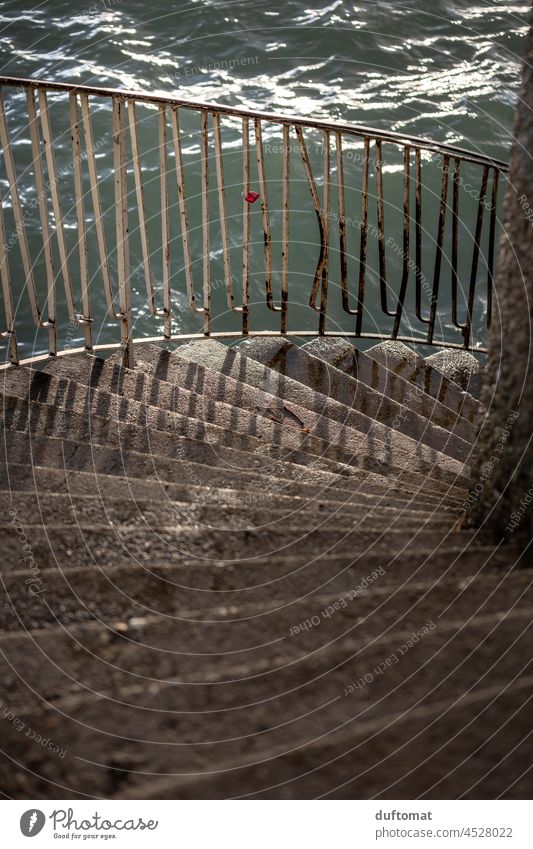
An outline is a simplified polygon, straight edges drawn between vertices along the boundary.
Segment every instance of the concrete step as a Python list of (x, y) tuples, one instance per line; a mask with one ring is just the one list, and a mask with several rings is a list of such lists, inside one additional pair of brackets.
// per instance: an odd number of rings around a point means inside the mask
[[(403, 530), (381, 524), (342, 527), (339, 531), (325, 526), (302, 528), (301, 523), (286, 525), (273, 534), (269, 529), (232, 529), (206, 531), (202, 528), (159, 525), (151, 528), (147, 535), (147, 527), (95, 525), (76, 526), (56, 524), (44, 527), (24, 523), (24, 530), (35, 561), (42, 570), (57, 564), (65, 568), (70, 566), (113, 565), (128, 562), (145, 566), (178, 562), (186, 558), (246, 560), (278, 556), (300, 556), (302, 560), (328, 554), (350, 554), (354, 557), (406, 550), (414, 551), (417, 547), (466, 546), (474, 542), (481, 545), (491, 541), (490, 533), (466, 531), (458, 533), (445, 528)], [(24, 552), (16, 525), (5, 524), (0, 527), (0, 537), (7, 562), (15, 569), (24, 566)]]
[[(313, 617), (321, 609), (319, 601), (311, 596), (336, 594), (339, 601), (335, 609), (344, 608), (344, 599), (351, 615), (357, 610), (360, 596), (371, 589), (374, 594), (389, 596), (399, 587), (453, 578), (459, 582), (480, 572), (504, 576), (515, 563), (517, 554), (511, 550), (499, 552), (488, 546), (445, 545), (435, 548), (426, 544), (395, 553), (381, 548), (360, 554), (351, 552), (321, 556), (282, 555), (230, 562), (219, 560), (176, 559), (170, 556), (161, 563), (159, 558), (145, 559), (140, 566), (119, 553), (111, 563), (98, 558), (95, 564), (83, 568), (60, 555), (58, 566), (36, 560), (6, 561), (2, 574), (6, 598), (0, 614), (0, 626), (7, 632), (97, 620), (111, 622), (158, 616), (170, 617), (169, 621), (150, 625), (150, 642), (156, 641), (159, 625), (170, 628), (176, 615), (199, 622), (234, 619), (239, 608), (256, 606), (259, 618), (288, 604), (307, 601), (308, 611), (301, 616)], [(190, 636), (202, 643), (202, 624)]]
[(350, 516), (369, 510), (384, 507), (434, 513), (438, 511), (446, 515), (458, 516), (460, 509), (443, 503), (441, 499), (423, 494), (416, 497), (407, 492), (392, 488), (379, 490), (375, 493), (363, 491), (352, 493), (339, 492), (334, 490), (319, 491), (312, 487), (294, 485), (289, 495), (267, 490), (248, 489), (172, 482), (160, 478), (154, 480), (67, 469), (59, 469), (9, 462), (9, 468), (0, 466), (0, 490), (4, 490), (4, 500), (7, 505), (11, 492), (34, 492), (42, 499), (50, 494), (65, 493), (73, 496), (88, 493), (104, 493), (109, 497), (139, 500), (150, 499), (156, 504), (172, 501), (189, 504), (264, 507), (284, 509), (289, 513), (295, 510), (314, 510), (323, 511), (325, 515), (334, 515), (340, 511)]
[[(43, 375), (41, 381), (47, 386), (35, 387), (40, 379), (32, 379), (32, 392), (28, 393), (23, 385), (12, 388), (18, 395), (2, 395), (4, 426), (17, 430), (26, 430), (31, 419), (33, 432), (81, 438), (99, 442), (98, 434), (104, 431), (106, 442), (111, 432), (116, 445), (118, 426), (120, 422), (121, 442), (128, 440), (130, 434), (144, 445), (149, 442), (153, 449), (160, 443), (168, 446), (168, 440), (191, 439), (205, 443), (212, 447), (226, 447), (270, 458), (274, 461), (293, 463), (339, 474), (351, 473), (352, 468), (359, 460), (342, 448), (299, 432), (293, 428), (285, 429), (263, 417), (253, 417), (224, 404), (216, 404), (217, 409), (208, 412), (217, 419), (222, 406), (232, 413), (225, 418), (228, 429), (200, 419), (174, 413), (99, 390), (88, 390), (82, 385), (72, 384), (67, 391), (60, 385), (63, 381)], [(199, 396), (185, 393), (195, 400), (195, 413), (202, 414)], [(253, 433), (228, 430), (232, 423), (234, 428), (250, 429)]]
[(444, 404), (425, 391), (419, 384), (415, 386), (403, 377), (387, 367), (381, 362), (342, 338), (321, 337), (304, 344), (302, 349), (379, 392), (418, 413), (426, 419), (453, 432), (471, 444), (476, 438), (477, 402), (470, 398), (470, 405), (466, 400), (466, 395), (453, 383), (448, 386)]
[[(383, 645), (349, 653), (332, 649), (270, 675), (244, 679), (238, 682), (203, 684), (201, 678), (192, 686), (141, 681), (130, 687), (113, 691), (113, 698), (81, 694), (44, 708), (40, 699), (31, 694), (23, 707), (13, 706), (22, 722), (67, 748), (64, 758), (51, 758), (41, 749), (41, 771), (48, 780), (62, 781), (69, 774), (75, 790), (96, 795), (106, 795), (111, 770), (131, 771), (130, 784), (145, 783), (141, 773), (184, 776), (199, 772), (210, 775), (218, 770), (256, 765), (269, 756), (303, 750), (325, 737), (329, 744), (349, 731), (349, 740), (360, 739), (360, 727), (371, 716), (375, 732), (387, 730), (391, 711), (416, 714), (422, 706), (433, 716), (436, 706), (475, 696), (483, 698), (495, 659), (498, 663), (497, 683), (503, 690), (524, 668), (524, 658), (531, 655), (533, 629), (525, 618), (504, 622), (484, 617), (480, 627), (455, 624), (455, 630), (432, 628), (433, 619), (418, 623), (416, 641), (408, 628)], [(6, 738), (26, 763), (29, 749), (37, 748), (12, 726), (7, 729)], [(373, 680), (350, 695), (349, 686), (370, 673)], [(387, 667), (386, 660), (398, 653), (398, 662)], [(426, 726), (420, 719), (414, 725), (421, 734)], [(267, 788), (250, 785), (248, 793)], [(28, 677), (28, 686), (40, 686)], [(383, 673), (375, 671), (384, 663)], [(286, 779), (282, 771), (277, 780)]]
[(222, 396), (236, 406), (262, 411), (264, 415), (307, 428), (312, 434), (343, 446), (353, 453), (354, 458), (367, 458), (367, 469), (403, 471), (409, 469), (432, 479), (441, 479), (451, 482), (466, 478), (469, 472), (464, 464), (425, 445), (354, 410), (320, 395), (307, 387), (257, 363), (210, 339), (184, 345), (170, 353), (146, 342), (138, 346), (136, 370), (145, 369), (152, 376), (199, 392), (207, 392), (215, 397)]
[(293, 466), (307, 466), (311, 469), (345, 477), (353, 475), (350, 466), (326, 460), (301, 452), (298, 463), (281, 460), (269, 445), (257, 440), (258, 445), (247, 446), (250, 450), (234, 447), (229, 439), (218, 439), (216, 434), (210, 434), (211, 438), (191, 438), (124, 423), (91, 413), (90, 417), (51, 406), (15, 399), (6, 399), (4, 410), (4, 427), (38, 436), (67, 438), (71, 441), (101, 445), (206, 464), (222, 465), (232, 469), (259, 470), (266, 474), (293, 479), (301, 471)]
[[(58, 615), (43, 628), (22, 629), (27, 623), (24, 607), (15, 611), (20, 617), (20, 630), (6, 633), (0, 640), (3, 659), (2, 673), (3, 691), (11, 704), (23, 706), (31, 678), (39, 682), (39, 695), (48, 700), (60, 700), (72, 693), (95, 690), (110, 694), (143, 678), (158, 682), (234, 682), (279, 671), (283, 675), (291, 675), (291, 665), (328, 649), (356, 654), (395, 631), (413, 628), (424, 618), (447, 623), (460, 615), (464, 624), (472, 616), (490, 618), (504, 610), (521, 617), (525, 606), (531, 611), (531, 571), (528, 575), (492, 563), (481, 573), (475, 571), (479, 560), (463, 558), (458, 568), (433, 581), (422, 569), (407, 584), (404, 563), (394, 572), (348, 568), (335, 575), (333, 560), (320, 561), (323, 568), (333, 573), (325, 589), (312, 582), (321, 581), (316, 569), (302, 572), (302, 589), (282, 576), (283, 563), (276, 564), (280, 584), (284, 585), (285, 597), (265, 602), (258, 593), (226, 591), (181, 593), (179, 585), (161, 579), (162, 571), (151, 583), (158, 590), (156, 597), (146, 596), (133, 583), (137, 576), (145, 589), (149, 583), (139, 572), (126, 574), (124, 584), (117, 585), (117, 575), (107, 570), (108, 594), (116, 594), (115, 610), (125, 615), (103, 617), (95, 595), (91, 595), (88, 571), (68, 574), (70, 592), (81, 604), (91, 605), (92, 618), (71, 620), (63, 614), (61, 597), (52, 596), (51, 588), (60, 586), (52, 573), (43, 574), (43, 589), (51, 611)], [(176, 575), (183, 581), (193, 570), (200, 575), (198, 563)], [(126, 605), (128, 590), (140, 600)], [(104, 586), (103, 579), (95, 577), (95, 591)], [(175, 604), (165, 599), (165, 582)], [(8, 585), (17, 591), (15, 579), (8, 576)], [(185, 606), (188, 599), (197, 601), (197, 608)], [(154, 606), (160, 600), (164, 609), (155, 613)], [(367, 591), (353, 591), (366, 581)], [(23, 680), (14, 672), (24, 666)], [(103, 601), (111, 609), (108, 598), (104, 594)], [(232, 691), (227, 687), (226, 703)], [(226, 569), (227, 583), (232, 570)], [(203, 602), (202, 593), (211, 599)], [(515, 607), (518, 598), (524, 603)]]
[(426, 362), (446, 376), (450, 380), (454, 382), (478, 399), (480, 398), (483, 381), (483, 370), (479, 361), (470, 352), (465, 350), (444, 349), (428, 356)]
[(504, 688), (498, 683), (477, 688), (470, 694), (446, 696), (432, 703), (406, 710), (393, 709), (386, 717), (373, 719), (369, 710), (361, 721), (346, 720), (344, 726), (307, 744), (295, 740), (292, 745), (264, 751), (260, 756), (253, 753), (246, 763), (226, 762), (222, 768), (179, 776), (177, 760), (166, 776), (148, 780), (129, 767), (116, 798), (201, 799), (245, 798), (250, 799), (444, 799), (524, 799), (531, 793), (530, 762), (530, 706), (533, 678), (521, 676)]
[[(309, 487), (308, 495), (344, 497), (363, 489), (368, 492), (385, 493), (389, 488), (387, 480), (377, 477), (370, 483), (364, 474), (356, 469), (350, 477), (333, 474), (294, 464), (278, 464), (275, 471), (286, 476), (273, 475), (269, 468), (265, 469), (261, 458), (257, 458), (257, 468), (252, 471), (231, 466), (232, 455), (225, 464), (228, 449), (203, 453), (201, 462), (170, 458), (164, 455), (135, 451), (120, 447), (115, 448), (53, 437), (40, 436), (3, 429), (4, 444), (9, 451), (10, 462), (84, 471), (93, 471), (120, 476), (190, 482), (199, 485), (253, 489), (261, 493), (268, 491), (285, 495), (299, 494), (302, 487)], [(467, 497), (467, 490), (435, 481), (429, 488), (423, 487), (420, 492), (452, 504), (459, 504)], [(418, 492), (415, 486), (410, 486), (412, 494)], [(198, 454), (204, 444), (199, 443)]]
[[(6, 373), (3, 390), (8, 396), (74, 411), (86, 416), (94, 413), (121, 421), (131, 421), (141, 427), (158, 428), (172, 432), (173, 421), (165, 422), (164, 416), (179, 402), (196, 415), (218, 418), (220, 403), (213, 410), (210, 396), (198, 406), (198, 394), (163, 381), (153, 380), (153, 376), (142, 372), (143, 363), (139, 363), (134, 373), (85, 355), (62, 358), (48, 365), (51, 370), (70, 375), (75, 369), (76, 381), (26, 369), (14, 369)], [(454, 465), (451, 474), (436, 467), (430, 469), (428, 474), (416, 471), (418, 460), (411, 457), (407, 469), (394, 465), (393, 433), (390, 444), (377, 451), (374, 444), (365, 444), (367, 440), (353, 430), (337, 426), (333, 435), (330, 423), (318, 422), (325, 438), (316, 438), (290, 424), (272, 423), (267, 417), (249, 416), (247, 421), (242, 418), (246, 411), (224, 404), (231, 415), (224, 420), (228, 429), (255, 427), (254, 423), (262, 420), (265, 424), (258, 435), (266, 441), (280, 440), (280, 458), (302, 463), (308, 454), (319, 458), (323, 465), (329, 459), (349, 465), (357, 474), (357, 469), (364, 470), (369, 484), (375, 481), (381, 485), (384, 476), (401, 475), (402, 487), (413, 481), (417, 488), (427, 488), (427, 476), (432, 480), (449, 479), (454, 481), (457, 473), (464, 475), (465, 467), (459, 464)], [(162, 410), (153, 406), (143, 409), (143, 402), (131, 400), (135, 397), (161, 404)], [(231, 444), (231, 432), (224, 439), (224, 444)], [(154, 346), (150, 346), (161, 355), (167, 353)], [(209, 441), (217, 439), (217, 435), (209, 433)], [(130, 410), (135, 403), (141, 410)], [(94, 385), (108, 388), (95, 390)], [(256, 446), (248, 446), (252, 451)]]
[(249, 338), (234, 348), (242, 354), (285, 376), (305, 385), (322, 395), (359, 411), (367, 416), (441, 452), (463, 461), (467, 460), (471, 452), (474, 435), (469, 427), (470, 442), (451, 430), (457, 417), (449, 414), (446, 428), (442, 427), (429, 417), (421, 415), (410, 407), (398, 402), (362, 381), (341, 371), (327, 362), (312, 355), (311, 351), (297, 346), (282, 337)]
[(153, 526), (189, 526), (203, 527), (207, 530), (221, 528), (226, 529), (270, 528), (277, 531), (280, 522), (284, 525), (300, 522), (307, 527), (323, 525), (336, 529), (372, 524), (379, 526), (394, 524), (402, 528), (413, 529), (428, 527), (452, 527), (455, 513), (432, 511), (411, 510), (395, 507), (377, 506), (349, 515), (340, 504), (316, 508), (299, 500), (284, 507), (271, 507), (267, 502), (261, 505), (209, 504), (198, 504), (191, 502), (153, 501), (146, 499), (108, 497), (106, 493), (82, 495), (62, 494), (40, 494), (25, 492), (10, 493), (0, 491), (0, 506), (3, 512), (7, 508), (15, 510), (18, 517), (31, 517), (32, 524), (54, 525), (60, 519), (62, 524), (85, 524), (132, 525), (138, 522), (146, 525), (148, 530)]
[[(301, 467), (306, 467), (312, 472), (321, 471), (330, 477), (323, 479), (324, 484), (335, 479), (331, 475), (366, 481), (369, 474), (345, 463), (340, 463), (301, 451), (282, 452), (261, 440), (246, 436), (249, 443), (244, 450), (241, 446), (245, 439), (232, 439), (232, 433), (221, 430), (222, 435), (215, 433), (194, 438), (154, 430), (150, 427), (137, 426), (94, 414), (75, 413), (49, 405), (4, 396), (4, 428), (39, 436), (55, 437), (86, 444), (99, 445), (211, 465), (220, 465), (233, 469), (254, 470), (262, 473), (290, 479), (306, 479)], [(384, 484), (391, 479), (375, 476), (378, 483)], [(417, 476), (416, 481), (422, 483)]]
[[(368, 412), (354, 405), (353, 387), (346, 387), (339, 376), (335, 384), (336, 391), (340, 393), (342, 399), (336, 400), (333, 392), (325, 394), (328, 390), (326, 376), (322, 374), (321, 391), (292, 377), (284, 375), (240, 353), (234, 348), (230, 349), (215, 340), (207, 339), (188, 343), (179, 347), (176, 351), (177, 356), (207, 367), (224, 375), (244, 382), (287, 402), (296, 403), (304, 409), (317, 412), (333, 421), (345, 423), (377, 440), (388, 442), (393, 432), (399, 447), (419, 453), (430, 450), (422, 438), (422, 433), (431, 441), (430, 430), (439, 446), (430, 445), (440, 459), (443, 455), (441, 449), (448, 436), (440, 429), (433, 429), (423, 420), (416, 416), (407, 408), (382, 398), (376, 398), (362, 383), (358, 389), (363, 395)], [(458, 459), (464, 462), (469, 452), (468, 443), (453, 440)], [(384, 412), (385, 424), (374, 417), (380, 415), (380, 408)], [(296, 369), (294, 373), (301, 377), (301, 370)], [(413, 426), (412, 432), (408, 434), (409, 425)], [(329, 380), (335, 380), (333, 371)]]
[(479, 398), (448, 378), (441, 370), (436, 368), (425, 358), (403, 343), (391, 340), (386, 340), (366, 350), (366, 355), (370, 357), (443, 403), (457, 410), (464, 417), (475, 423), (479, 416)]

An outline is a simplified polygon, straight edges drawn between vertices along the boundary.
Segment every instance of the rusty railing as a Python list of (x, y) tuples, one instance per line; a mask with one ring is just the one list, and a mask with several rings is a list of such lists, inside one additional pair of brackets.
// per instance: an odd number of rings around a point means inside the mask
[[(490, 326), (500, 173), (506, 171), (505, 163), (449, 145), (358, 126), (341, 125), (139, 93), (1, 77), (0, 122), (2, 209), (0, 216), (0, 263), (7, 362), (25, 361), (31, 339), (21, 337), (20, 316), (30, 316), (38, 334), (47, 333), (46, 352), (55, 355), (80, 349), (64, 341), (69, 335), (83, 338), (81, 349), (91, 351), (123, 346), (125, 365), (132, 365), (135, 340), (175, 340), (210, 335), (220, 338), (262, 334), (327, 335), (384, 339), (484, 350), (482, 329)], [(309, 292), (307, 305), (291, 297), (291, 289)], [(235, 172), (240, 159), (238, 184), (227, 180), (228, 163)], [(99, 321), (107, 337), (100, 342), (96, 331)]]

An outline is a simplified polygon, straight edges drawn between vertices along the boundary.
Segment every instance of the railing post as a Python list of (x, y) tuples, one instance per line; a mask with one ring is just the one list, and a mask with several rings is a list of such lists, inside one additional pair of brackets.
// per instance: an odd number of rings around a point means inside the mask
[(208, 111), (201, 111), (201, 175), (202, 197), (202, 241), (203, 259), (202, 263), (203, 277), (203, 313), (204, 335), (209, 336), (211, 327), (211, 293), (210, 270), (210, 233), (209, 210), (209, 149), (208, 126)]
[(288, 124), (283, 124), (283, 154), (282, 177), (283, 184), (282, 193), (282, 233), (281, 266), (282, 283), (281, 290), (281, 331), (282, 335), (287, 334), (288, 312), (289, 266), (289, 246), (290, 180), (290, 129)]
[(83, 188), (82, 165), (80, 147), (80, 137), (78, 117), (77, 96), (74, 92), (70, 97), (70, 110), (72, 149), (74, 177), (78, 248), (80, 267), (80, 276), (83, 318), (82, 324), (84, 333), (86, 350), (91, 351), (93, 346), (92, 339), (91, 312), (89, 286), (88, 263), (83, 194)]
[(9, 273), (8, 259), (6, 249), (6, 243), (3, 210), (3, 204), (0, 203), (0, 273), (4, 305), (4, 310), (6, 325), (6, 330), (0, 334), (8, 339), (8, 348), (10, 363), (18, 365), (19, 361), (15, 322), (12, 292)]
[(26, 98), (32, 151), (33, 165), (36, 187), (43, 246), (43, 254), (45, 262), (47, 285), (47, 301), (46, 305), (48, 318), (45, 323), (48, 329), (49, 339), (49, 351), (52, 356), (57, 354), (56, 296), (55, 276), (51, 235), (49, 226), (45, 184), (42, 165), (38, 124), (35, 103), (35, 89), (29, 88), (26, 93)]
[(361, 216), (358, 287), (357, 306), (356, 311), (356, 323), (355, 332), (357, 337), (361, 336), (364, 310), (364, 304), (366, 277), (367, 253), (368, 217), (369, 179), (370, 141), (368, 137), (364, 138), (364, 156), (362, 178)]
[[(242, 320), (242, 332), (245, 336), (249, 334), (249, 299), (250, 277), (250, 224), (251, 212), (249, 203), (244, 200), (243, 207), (243, 245), (242, 268), (243, 313)], [(243, 169), (243, 193), (246, 196), (250, 190), (250, 153), (249, 130), (249, 120), (245, 117), (242, 122), (242, 147)]]
[(118, 266), (119, 300), (119, 306), (121, 317), (121, 341), (123, 349), (123, 363), (125, 367), (132, 368), (134, 363), (133, 358), (131, 296), (131, 290), (128, 229), (128, 202), (126, 156), (126, 139), (125, 100), (116, 96), (113, 100), (114, 175), (116, 215), (116, 239)]

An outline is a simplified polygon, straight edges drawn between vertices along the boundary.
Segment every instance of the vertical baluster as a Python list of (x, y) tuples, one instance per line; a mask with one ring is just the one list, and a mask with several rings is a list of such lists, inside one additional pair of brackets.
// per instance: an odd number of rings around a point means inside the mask
[(209, 153), (208, 144), (208, 111), (202, 111), (201, 116), (201, 170), (202, 192), (202, 231), (203, 253), (203, 300), (204, 334), (209, 335), (211, 327), (211, 295), (210, 272), (210, 239), (209, 216), (209, 176), (208, 157)]
[(121, 341), (123, 349), (123, 363), (125, 367), (133, 368), (133, 357), (131, 333), (132, 329), (131, 300), (131, 287), (129, 261), (128, 234), (128, 203), (127, 182), (125, 101), (118, 97), (113, 97), (114, 171), (117, 257), (118, 264), (119, 306), (122, 317), (121, 324)]
[(6, 325), (6, 330), (0, 334), (3, 337), (7, 338), (9, 359), (12, 364), (18, 365), (19, 361), (12, 292), (6, 248), (6, 238), (3, 211), (3, 203), (0, 203), (0, 277), (2, 286), (4, 309)]
[(37, 198), (43, 243), (43, 254), (45, 262), (47, 285), (47, 319), (46, 324), (48, 328), (49, 340), (49, 351), (52, 356), (57, 354), (56, 294), (52, 244), (48, 218), (48, 214), (45, 184), (42, 165), (39, 135), (35, 102), (35, 92), (33, 88), (28, 88), (26, 94), (32, 151), (33, 167), (36, 185)]
[(29, 299), (33, 319), (36, 326), (42, 326), (41, 312), (37, 297), (33, 272), (26, 235), (22, 210), (17, 184), (17, 178), (5, 114), (3, 97), (0, 90), (0, 142), (4, 159), (15, 224)]
[(152, 315), (156, 315), (157, 311), (154, 292), (148, 236), (141, 161), (137, 130), (137, 118), (135, 101), (131, 100), (127, 103), (128, 122), (129, 126), (133, 169), (136, 195), (143, 266), (148, 307)]
[(92, 129), (88, 96), (82, 93), (80, 97), (80, 102), (90, 186), (99, 256), (100, 269), (102, 274), (107, 307), (113, 318), (117, 320), (123, 318), (115, 308), (110, 275), (107, 248), (100, 201), (98, 176), (96, 169), (95, 148)]
[(92, 336), (92, 319), (90, 301), (87, 246), (86, 238), (84, 204), (83, 200), (84, 194), (83, 189), (82, 166), (80, 147), (80, 138), (78, 114), (77, 97), (76, 93), (71, 93), (69, 97), (72, 152), (77, 228), (78, 251), (80, 267), (80, 278), (83, 318), (82, 324), (86, 350), (91, 351), (93, 347)]
[(317, 310), (316, 303), (319, 288), (323, 270), (326, 259), (325, 252), (324, 217), (312, 171), (306, 144), (302, 129), (300, 125), (296, 124), (294, 125), (300, 152), (309, 188), (317, 217), (320, 236), (320, 254), (311, 289), (309, 304), (312, 309)]
[(489, 170), (489, 166), (485, 165), (483, 171), (482, 180), (479, 198), (471, 266), (466, 324), (463, 329), (464, 343), (464, 347), (468, 348), (470, 340), (474, 303), (480, 247), (481, 236), (482, 230)]
[(368, 219), (369, 175), (370, 145), (370, 141), (368, 137), (364, 137), (364, 144), (361, 201), (361, 224), (359, 262), (358, 289), (358, 300), (356, 312), (356, 336), (361, 336), (362, 328), (366, 277), (367, 253)]
[(283, 153), (282, 176), (283, 185), (282, 196), (282, 238), (281, 261), (282, 284), (281, 293), (281, 333), (286, 335), (288, 327), (288, 299), (289, 277), (289, 246), (290, 176), (290, 129), (288, 124), (283, 124)]
[(437, 310), (443, 243), (445, 227), (445, 220), (447, 201), (448, 182), (449, 170), (449, 156), (444, 154), (443, 161), (443, 168), (441, 188), (441, 193), (437, 234), (434, 272), (428, 332), (427, 339), (428, 343), (432, 343), (434, 334), (434, 330)]
[[(250, 277), (250, 222), (251, 212), (249, 203), (243, 202), (243, 254), (242, 267), (243, 271), (242, 278), (243, 306), (242, 329), (243, 335), (248, 335), (249, 331), (249, 317), (248, 312)], [(243, 156), (243, 191), (246, 196), (250, 190), (250, 159), (249, 136), (249, 118), (243, 118), (242, 123), (242, 136), (243, 140), (242, 144)]]
[(260, 119), (256, 118), (254, 124), (258, 173), (262, 216), (264, 247), (264, 258), (265, 278), (266, 300), (267, 307), (271, 310), (275, 311), (272, 287), (272, 254), (271, 233), (268, 200), (266, 175), (265, 170), (261, 123)]
[(396, 339), (398, 335), (403, 310), (409, 275), (409, 249), (410, 227), (410, 147), (405, 144), (403, 152), (404, 171), (403, 174), (403, 221), (402, 244), (402, 276), (395, 318), (392, 333), (392, 338)]
[(319, 335), (324, 335), (327, 310), (328, 290), (329, 268), (329, 233), (330, 211), (330, 133), (326, 129), (323, 134), (323, 169), (324, 175), (323, 198), (322, 212), (324, 225), (323, 231), (324, 249), (324, 260), (321, 278), (321, 295), (319, 325)]
[(458, 320), (457, 300), (458, 296), (458, 254), (459, 222), (459, 198), (460, 176), (460, 160), (456, 157), (455, 162), (453, 178), (452, 217), (452, 246), (451, 269), (451, 297), (452, 301), (451, 310), (452, 321), (455, 326), (460, 327)]
[(192, 269), (192, 260), (190, 247), (188, 214), (185, 185), (185, 181), (178, 108), (173, 106), (171, 109), (171, 122), (173, 137), (176, 167), (178, 196), (183, 250), (187, 293), (189, 306), (194, 311), (196, 311), (194, 285)]
[(379, 269), (380, 283), (380, 298), (382, 311), (386, 314), (391, 316), (395, 314), (388, 309), (386, 269), (385, 236), (385, 213), (382, 170), (383, 166), (382, 145), (382, 140), (376, 140), (376, 188), (377, 210), (378, 242)]
[(67, 306), (70, 318), (74, 320), (78, 318), (77, 312), (74, 302), (72, 283), (68, 261), (68, 254), (63, 225), (63, 219), (59, 195), (53, 148), (53, 143), (46, 91), (42, 88), (38, 89), (43, 142), (48, 172), (53, 211), (55, 222), (55, 229), (61, 265), (61, 272), (63, 280)]
[(416, 316), (421, 322), (426, 321), (422, 315), (422, 209), (422, 178), (421, 149), (415, 148), (415, 179), (416, 183), (415, 188), (415, 310)]
[(497, 203), (498, 199), (498, 190), (499, 172), (497, 168), (493, 168), (493, 177), (491, 203), (491, 211), (489, 237), (488, 258), (487, 295), (487, 326), (489, 329), (491, 324), (492, 310), (493, 284), (494, 261), (496, 228)]
[(344, 166), (344, 160), (342, 146), (342, 136), (340, 132), (335, 132), (336, 144), (337, 189), (338, 203), (338, 216), (339, 238), (341, 291), (343, 310), (351, 315), (355, 314), (356, 310), (351, 310), (349, 306), (348, 279), (348, 268), (346, 244), (345, 189)]
[(234, 311), (240, 311), (235, 308), (229, 239), (227, 227), (227, 215), (225, 191), (220, 119), (220, 113), (213, 112), (213, 124), (215, 151), (215, 159), (217, 179), (217, 188), (222, 241), (224, 268), (226, 288), (227, 302), (229, 308)]
[(162, 258), (163, 303), (164, 315), (164, 339), (171, 339), (171, 296), (170, 273), (170, 251), (169, 218), (168, 175), (166, 105), (160, 104), (158, 120), (159, 128), (160, 185), (161, 232)]

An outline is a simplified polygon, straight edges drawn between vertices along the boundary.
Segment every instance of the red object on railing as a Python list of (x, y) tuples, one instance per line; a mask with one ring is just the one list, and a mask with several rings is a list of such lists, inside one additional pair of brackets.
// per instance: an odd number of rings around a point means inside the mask
[(254, 191), (250, 191), (246, 194), (242, 193), (242, 197), (249, 203), (253, 203), (258, 199), (260, 195), (256, 192)]

